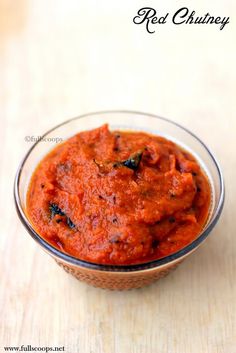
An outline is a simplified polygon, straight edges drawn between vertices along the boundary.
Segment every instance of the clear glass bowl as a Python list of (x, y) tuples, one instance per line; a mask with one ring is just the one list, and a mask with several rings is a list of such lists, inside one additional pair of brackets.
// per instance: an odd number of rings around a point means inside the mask
[[(77, 278), (99, 287), (113, 289), (127, 289), (141, 287), (152, 282), (165, 275), (172, 269), (176, 267), (182, 260), (196, 249), (206, 238), (217, 222), (222, 211), (224, 200), (224, 184), (221, 170), (215, 158), (203, 142), (196, 136), (188, 130), (178, 124), (166, 119), (151, 114), (129, 111), (107, 111), (83, 115), (60, 124), (43, 135), (41, 140), (37, 141), (30, 149), (24, 158), (20, 165), (16, 175), (14, 187), (14, 193), (16, 208), (20, 219), (27, 230), (37, 243), (56, 260), (58, 264)], [(34, 229), (26, 213), (26, 196), (29, 183), (31, 176), (40, 160), (55, 146), (58, 138), (65, 140), (79, 132), (99, 127), (107, 122), (112, 130), (125, 130), (142, 131), (166, 137), (193, 154), (198, 161), (208, 177), (211, 185), (212, 193), (212, 199), (210, 213), (204, 228), (197, 238), (190, 244), (179, 251), (163, 258), (157, 260), (139, 264), (123, 266), (111, 265), (103, 265), (87, 262), (66, 254), (55, 248), (40, 236)]]

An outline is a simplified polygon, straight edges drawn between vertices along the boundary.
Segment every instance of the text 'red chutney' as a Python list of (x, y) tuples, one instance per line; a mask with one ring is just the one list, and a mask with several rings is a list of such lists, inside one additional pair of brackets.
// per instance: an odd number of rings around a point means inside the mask
[(134, 264), (161, 258), (177, 251), (193, 241), (201, 231), (208, 216), (211, 196), (211, 189), (208, 181), (196, 160), (188, 153), (172, 142), (164, 138), (142, 132), (109, 131), (107, 124), (97, 129), (79, 133), (58, 146), (41, 161), (32, 177), (27, 196), (27, 212), (37, 232), (47, 241), (60, 250), (82, 260), (104, 264)]

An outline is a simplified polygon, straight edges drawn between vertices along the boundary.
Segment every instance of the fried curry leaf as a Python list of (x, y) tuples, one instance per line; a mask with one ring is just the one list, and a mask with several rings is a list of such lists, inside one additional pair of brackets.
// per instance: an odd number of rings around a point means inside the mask
[(54, 203), (50, 203), (49, 208), (50, 212), (50, 216), (52, 220), (56, 214), (57, 215), (58, 215), (66, 217), (66, 222), (68, 226), (72, 229), (75, 229), (76, 227), (75, 225), (69, 217), (60, 209), (58, 205)]
[(67, 217), (67, 224), (71, 229), (75, 229), (77, 227), (75, 225), (69, 217)]
[(123, 164), (124, 166), (133, 170), (137, 170), (139, 166), (142, 156), (143, 152), (137, 152), (137, 153), (133, 155), (128, 159), (122, 162), (122, 166)]
[(54, 218), (55, 215), (58, 215), (65, 216), (65, 213), (59, 208), (57, 204), (53, 203), (50, 203), (49, 208), (51, 216), (51, 219)]

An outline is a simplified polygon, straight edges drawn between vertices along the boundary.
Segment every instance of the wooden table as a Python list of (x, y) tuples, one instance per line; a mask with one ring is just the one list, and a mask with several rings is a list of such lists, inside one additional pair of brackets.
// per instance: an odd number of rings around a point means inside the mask
[[(235, 234), (236, 208), (236, 128), (235, 85), (236, 75), (235, 24), (232, 20), (221, 32), (217, 26), (175, 26), (168, 24), (159, 27), (154, 35), (149, 35), (142, 26), (132, 24), (132, 18), (143, 4), (138, 1), (127, 2), (62, 0), (36, 0), (4, 1), (0, 1), (0, 61), (1, 121), (0, 136), (1, 146), (0, 265), (1, 275), (0, 304), (0, 352), (4, 352), (3, 346), (65, 346), (65, 353), (200, 353), (236, 353), (236, 242)], [(214, 152), (222, 167), (226, 184), (226, 200), (223, 214), (217, 226), (205, 243), (173, 273), (150, 287), (126, 292), (113, 292), (94, 288), (79, 282), (65, 273), (43, 251), (39, 249), (23, 228), (15, 212), (12, 192), (14, 175), (21, 159), (32, 144), (25, 141), (25, 136), (39, 136), (48, 129), (68, 118), (87, 112), (105, 109), (130, 109), (150, 112), (171, 118), (189, 128), (203, 139)], [(236, 4), (229, 0), (219, 3), (199, 0), (194, 9), (204, 13), (208, 10), (215, 14), (233, 16), (236, 10)], [(165, 11), (173, 11), (180, 7), (178, 0), (157, 4)]]

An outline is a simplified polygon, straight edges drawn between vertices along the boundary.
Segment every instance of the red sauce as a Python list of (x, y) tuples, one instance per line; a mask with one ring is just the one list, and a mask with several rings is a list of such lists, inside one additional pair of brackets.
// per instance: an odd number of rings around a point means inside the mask
[(165, 138), (140, 132), (109, 131), (108, 126), (104, 125), (97, 129), (80, 133), (58, 146), (40, 162), (32, 177), (27, 196), (27, 212), (37, 232), (56, 248), (75, 257), (92, 262), (106, 264), (133, 264), (161, 258), (177, 251), (193, 241), (201, 231), (209, 214), (211, 189), (208, 180), (193, 156)]

